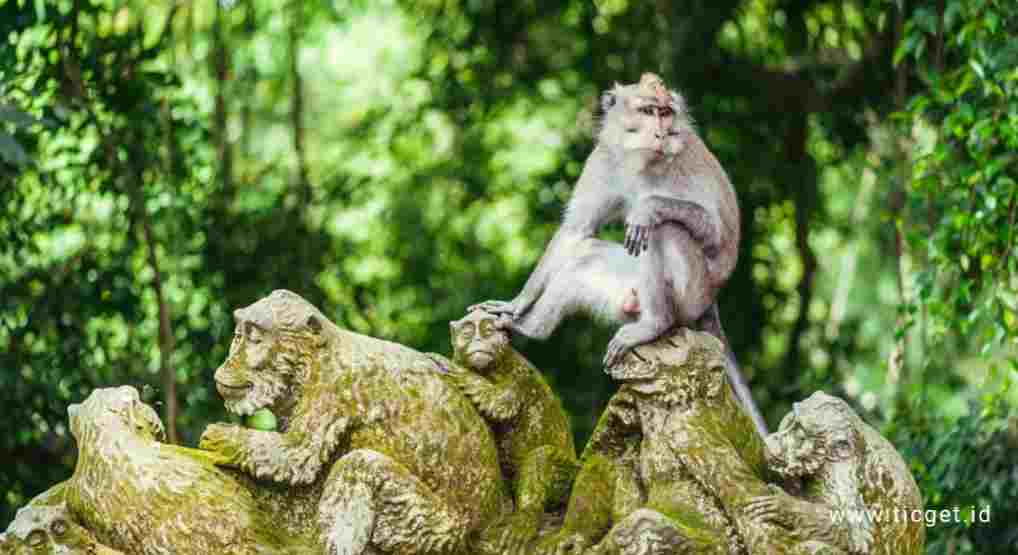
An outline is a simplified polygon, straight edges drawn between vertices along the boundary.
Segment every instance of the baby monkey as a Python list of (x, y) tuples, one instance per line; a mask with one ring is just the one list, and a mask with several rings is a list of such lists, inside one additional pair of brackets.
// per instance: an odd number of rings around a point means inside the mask
[(516, 510), (513, 516), (482, 539), (496, 553), (527, 553), (527, 546), (537, 535), (544, 511), (565, 503), (578, 467), (569, 420), (559, 400), (538, 370), (511, 347), (507, 319), (482, 311), (472, 311), (462, 319), (449, 323), (454, 352), (452, 365), (437, 355), (430, 355), (443, 367), (448, 369), (447, 376), (471, 401), (489, 424), (496, 438), (503, 473), (513, 486)]
[[(727, 174), (696, 133), (682, 95), (668, 89), (657, 75), (646, 73), (636, 85), (616, 85), (602, 96), (603, 115), (595, 148), (587, 160), (560, 227), (522, 291), (511, 301), (489, 301), (472, 307), (510, 316), (511, 329), (530, 338), (547, 339), (565, 317), (584, 312), (621, 326), (609, 344), (604, 360), (605, 367), (614, 366), (632, 347), (652, 341), (676, 325), (702, 327), (726, 341), (718, 317), (716, 297), (736, 266), (740, 233), (740, 215), (736, 196)], [(729, 380), (763, 434), (766, 428), (734, 363), (729, 366)], [(622, 219), (627, 227), (623, 245), (595, 238), (603, 224)]]

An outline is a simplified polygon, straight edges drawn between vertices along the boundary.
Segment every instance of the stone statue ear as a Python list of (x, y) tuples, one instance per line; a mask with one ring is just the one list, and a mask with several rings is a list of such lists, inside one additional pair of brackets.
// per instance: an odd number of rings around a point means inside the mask
[(617, 96), (614, 90), (608, 90), (603, 93), (601, 97), (601, 107), (603, 112), (607, 112), (614, 107), (617, 101)]
[(306, 324), (308, 328), (313, 334), (317, 335), (321, 333), (322, 329), (322, 323), (320, 319), (317, 315), (310, 315), (307, 319)]

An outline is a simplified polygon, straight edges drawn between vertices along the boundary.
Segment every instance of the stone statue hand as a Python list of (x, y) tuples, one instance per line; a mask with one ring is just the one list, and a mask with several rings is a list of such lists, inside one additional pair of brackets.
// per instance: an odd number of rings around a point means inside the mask
[(199, 448), (205, 450), (217, 453), (216, 464), (223, 466), (236, 466), (240, 465), (241, 445), (241, 433), (243, 429), (239, 426), (232, 424), (211, 424), (204, 431), (199, 442)]
[(800, 518), (800, 511), (795, 510), (796, 506), (802, 502), (786, 493), (776, 486), (770, 484), (771, 494), (752, 498), (744, 507), (744, 514), (749, 518), (788, 528), (795, 528)]
[(544, 539), (538, 543), (535, 552), (536, 555), (578, 555), (585, 552), (593, 544), (588, 539), (581, 534), (565, 530), (560, 531)]
[(660, 217), (649, 203), (642, 203), (633, 209), (626, 222), (626, 233), (624, 243), (624, 248), (630, 255), (637, 257), (649, 247), (650, 235), (654, 228), (661, 223)]

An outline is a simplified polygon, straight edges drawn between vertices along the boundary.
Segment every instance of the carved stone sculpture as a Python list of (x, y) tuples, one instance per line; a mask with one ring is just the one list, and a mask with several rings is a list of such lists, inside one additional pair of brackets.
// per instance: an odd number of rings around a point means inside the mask
[(576, 454), (568, 418), (559, 400), (538, 370), (511, 346), (508, 327), (502, 324), (503, 318), (478, 310), (450, 324), (454, 353), (453, 364), (435, 355), (441, 363), (449, 368), (449, 379), (469, 398), (491, 426), (497, 440), (503, 473), (513, 488), (516, 510), (509, 522), (495, 528), (494, 544), (481, 549), (498, 553), (523, 553), (538, 533), (543, 512), (564, 504), (577, 469)]
[(210, 425), (200, 444), (251, 476), (299, 489), (311, 484), (322, 483), (317, 521), (328, 554), (363, 554), (370, 548), (386, 553), (457, 553), (466, 547), (468, 537), (503, 511), (507, 503), (494, 442), (486, 426), (467, 398), (444, 380), (432, 359), (407, 347), (341, 330), (297, 294), (281, 290), (235, 313), (236, 335), (227, 360), (216, 373), (216, 381), (230, 411), (245, 415), (267, 407), (278, 417), (279, 431), (252, 430), (232, 425)]
[[(83, 403), (69, 407), (71, 430), (79, 445), (79, 455), (74, 474), (67, 483), (65, 497), (72, 514), (103, 543), (128, 553), (155, 554), (171, 553), (195, 555), (213, 553), (242, 555), (267, 552), (313, 553), (314, 543), (286, 533), (267, 504), (260, 503), (250, 482), (216, 467), (217, 460), (208, 453), (161, 443), (163, 431), (162, 424), (152, 408), (140, 402), (137, 389), (124, 387), (95, 390)], [(298, 513), (299, 508), (295, 506), (287, 509)]]
[(850, 554), (899, 555), (917, 555), (923, 551), (925, 528), (914, 516), (922, 513), (922, 501), (917, 487), (905, 463), (889, 442), (861, 420), (844, 401), (820, 391), (793, 406), (793, 411), (784, 418), (778, 431), (767, 438), (767, 460), (769, 468), (787, 480), (803, 480), (804, 496), (800, 499), (779, 491), (755, 501), (756, 509), (762, 517), (798, 532), (804, 537), (817, 538)]
[[(0, 555), (76, 553), (96, 555), (173, 554), (485, 555), (489, 554), (680, 555), (684, 554), (767, 555), (919, 555), (925, 542), (919, 493), (900, 455), (841, 400), (819, 392), (794, 407), (777, 432), (762, 440), (727, 384), (723, 345), (710, 334), (682, 329), (633, 350), (610, 372), (620, 383), (583, 454), (577, 475), (566, 414), (539, 372), (510, 347), (500, 318), (478, 311), (453, 324), (454, 361), (340, 330), (298, 295), (281, 290), (235, 313), (238, 329), (227, 360), (215, 375), (228, 408), (242, 415), (271, 413), (271, 424), (254, 429), (220, 423), (209, 427), (198, 450), (162, 443), (162, 423), (131, 387), (100, 389), (68, 411), (80, 454), (72, 478), (30, 501), (0, 538)], [(565, 515), (559, 511), (572, 481)]]
[[(744, 553), (740, 533), (718, 498), (701, 483), (699, 474), (704, 468), (690, 466), (676, 444), (676, 436), (699, 434), (715, 436), (712, 442), (686, 448), (705, 451), (699, 456), (714, 463), (715, 456), (733, 457), (733, 465), (749, 470), (749, 478), (767, 490), (760, 477), (763, 467), (763, 445), (753, 425), (726, 387), (724, 354), (720, 342), (708, 334), (682, 329), (678, 333), (635, 349), (610, 371), (613, 377), (623, 383), (602, 416), (582, 457), (583, 465), (575, 484), (562, 531), (542, 542), (539, 553), (628, 553), (655, 554), (702, 553)], [(706, 400), (719, 406), (718, 419), (690, 422), (686, 416), (693, 406)], [(630, 539), (644, 535), (658, 539), (637, 547)], [(732, 448), (722, 454), (715, 443)]]
[(95, 555), (123, 555), (122, 551), (117, 551), (99, 543), (94, 534), (77, 523), (68, 509), (64, 496), (66, 491), (67, 482), (62, 482), (31, 500), (28, 505), (20, 509), (6, 532), (0, 535), (0, 553), (15, 555), (47, 555), (70, 554)]

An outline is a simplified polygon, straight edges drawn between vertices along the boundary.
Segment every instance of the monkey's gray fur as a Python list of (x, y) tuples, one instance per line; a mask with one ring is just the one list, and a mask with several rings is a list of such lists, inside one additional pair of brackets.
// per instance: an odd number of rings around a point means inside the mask
[[(522, 291), (511, 301), (488, 301), (472, 308), (511, 315), (512, 330), (533, 339), (546, 339), (566, 316), (582, 312), (622, 326), (609, 344), (604, 361), (606, 368), (614, 365), (632, 347), (652, 341), (676, 325), (703, 327), (727, 343), (719, 321), (715, 299), (736, 265), (740, 232), (740, 215), (735, 191), (722, 167), (695, 132), (682, 96), (666, 88), (658, 76), (646, 73), (638, 84), (616, 85), (602, 96), (603, 116), (595, 148), (587, 160), (566, 211), (563, 222)], [(729, 349), (729, 379), (763, 435), (767, 429)], [(622, 219), (627, 226), (624, 246), (595, 238), (603, 224)], [(639, 310), (633, 310), (631, 296), (635, 289)]]

